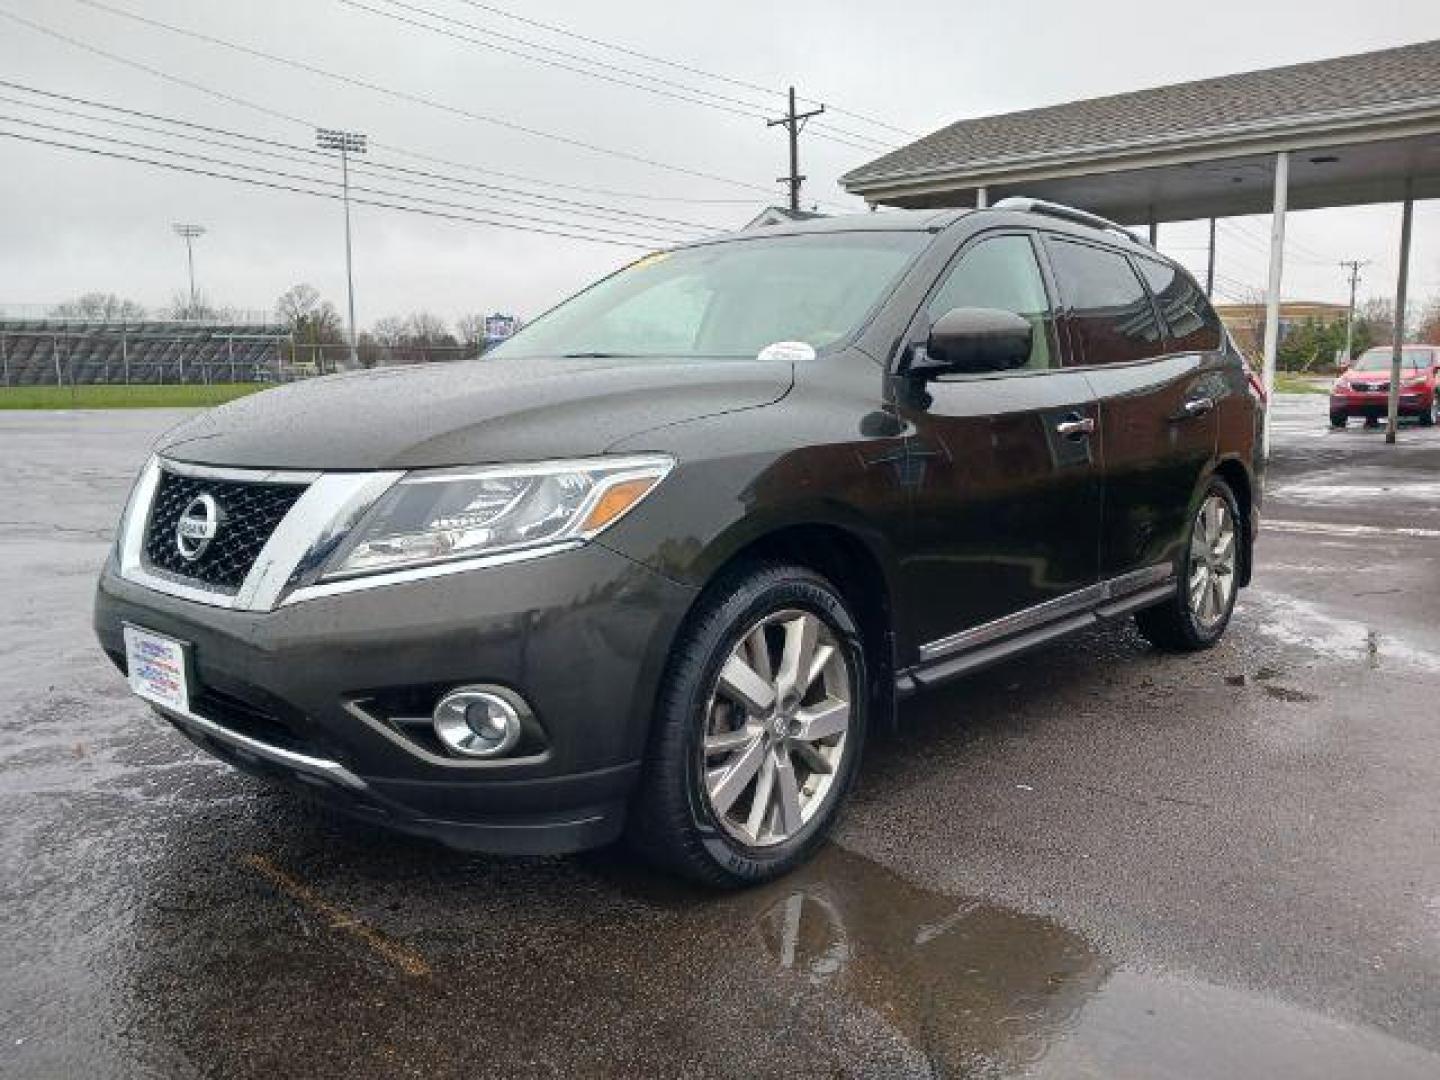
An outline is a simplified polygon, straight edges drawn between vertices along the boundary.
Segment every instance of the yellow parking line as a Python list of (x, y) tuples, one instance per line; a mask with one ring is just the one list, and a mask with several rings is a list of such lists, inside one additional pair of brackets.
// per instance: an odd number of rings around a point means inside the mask
[(358, 917), (330, 903), (315, 890), (278, 867), (264, 855), (248, 854), (241, 861), (254, 870), (291, 899), (327, 921), (331, 929), (351, 934), (377, 954), (410, 976), (428, 976), (431, 970), (425, 959), (415, 951), (393, 940)]

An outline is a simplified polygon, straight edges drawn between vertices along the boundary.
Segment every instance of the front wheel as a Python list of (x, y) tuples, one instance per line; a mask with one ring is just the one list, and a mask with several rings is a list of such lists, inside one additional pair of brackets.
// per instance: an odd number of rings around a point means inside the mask
[(1210, 481), (1192, 521), (1186, 552), (1174, 594), (1164, 603), (1137, 613), (1135, 622), (1143, 635), (1159, 648), (1176, 651), (1194, 651), (1211, 647), (1223, 636), (1232, 615), (1238, 588), (1242, 519), (1233, 492), (1225, 481), (1215, 476)]
[(631, 843), (650, 860), (706, 885), (735, 886), (773, 880), (809, 857), (834, 823), (858, 767), (866, 729), (866, 663), (860, 632), (841, 595), (828, 581), (804, 567), (764, 564), (726, 576), (708, 591), (676, 641), (660, 699), (645, 774), (630, 820)]
[(1339, 412), (1330, 412), (1330, 425), (1334, 428), (1343, 428), (1347, 426), (1348, 422), (1348, 414)]

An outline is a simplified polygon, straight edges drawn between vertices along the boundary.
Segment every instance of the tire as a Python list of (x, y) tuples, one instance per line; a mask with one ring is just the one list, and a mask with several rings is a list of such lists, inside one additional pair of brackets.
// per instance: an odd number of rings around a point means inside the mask
[(1364, 422), (1364, 426), (1369, 429), (1377, 428), (1380, 424), (1378, 417), (1367, 416)]
[[(1214, 476), (1207, 486), (1192, 517), (1174, 593), (1167, 601), (1137, 613), (1135, 617), (1140, 632), (1156, 647), (1168, 651), (1187, 652), (1208, 649), (1221, 639), (1231, 619), (1239, 585), (1244, 523), (1233, 492), (1225, 481)], [(1192, 601), (1198, 579), (1200, 601)], [(1221, 543), (1228, 530), (1229, 546)]]
[(1342, 413), (1330, 412), (1330, 425), (1334, 428), (1345, 428), (1348, 423), (1348, 414)]
[[(711, 887), (738, 887), (773, 880), (806, 860), (820, 845), (837, 818), (858, 770), (867, 724), (867, 664), (860, 630), (838, 591), (824, 578), (804, 567), (768, 562), (741, 567), (710, 585), (677, 637), (660, 693), (644, 773), (626, 828), (631, 846), (654, 864)], [(789, 676), (807, 650), (815, 680), (797, 694)], [(821, 668), (821, 647), (832, 650)]]
[(1420, 426), (1429, 427), (1434, 426), (1440, 418), (1440, 387), (1437, 387), (1431, 406), (1419, 414), (1418, 418)]

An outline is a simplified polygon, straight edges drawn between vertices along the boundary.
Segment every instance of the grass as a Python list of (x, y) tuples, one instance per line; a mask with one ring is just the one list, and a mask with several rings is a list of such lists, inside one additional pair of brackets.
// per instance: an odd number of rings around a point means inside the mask
[(1318, 394), (1323, 395), (1328, 394), (1332, 378), (1328, 377), (1305, 376), (1283, 372), (1277, 372), (1275, 388), (1278, 393)]
[(67, 409), (157, 408), (207, 407), (221, 404), (263, 389), (265, 384), (251, 383), (206, 385), (99, 385), (0, 387), (0, 409), (27, 409), (44, 410)]

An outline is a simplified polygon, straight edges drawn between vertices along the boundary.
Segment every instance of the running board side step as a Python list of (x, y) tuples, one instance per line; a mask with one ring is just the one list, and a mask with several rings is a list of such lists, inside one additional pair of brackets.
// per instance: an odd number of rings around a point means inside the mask
[(918, 665), (900, 673), (896, 679), (896, 695), (903, 697), (1003, 662), (1030, 650), (1088, 628), (1115, 621), (1170, 598), (1176, 588), (1172, 579), (1120, 599), (1096, 607), (1089, 611), (1061, 618), (994, 643), (978, 646), (959, 655)]

